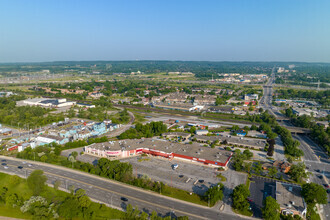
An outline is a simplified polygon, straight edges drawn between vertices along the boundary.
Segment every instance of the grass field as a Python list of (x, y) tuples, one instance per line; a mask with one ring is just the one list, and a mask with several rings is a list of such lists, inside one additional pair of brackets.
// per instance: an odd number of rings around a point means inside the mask
[[(4, 173), (0, 173), (0, 188), (5, 187), (9, 188), (7, 193), (16, 193), (20, 199), (20, 196), (24, 201), (29, 199), (32, 195), (32, 192), (27, 185), (27, 181), (21, 178), (20, 182), (14, 186), (11, 182), (11, 175), (9, 175)], [(104, 206), (100, 208), (100, 204), (92, 202), (91, 206), (94, 206), (93, 210), (97, 210), (96, 215), (96, 219), (119, 219), (123, 217), (124, 212)], [(0, 216), (15, 218), (26, 219), (30, 219), (34, 218), (30, 214), (21, 212), (19, 207), (12, 208), (5, 205), (5, 204), (0, 202)], [(66, 199), (70, 194), (66, 192), (55, 189), (47, 186), (45, 191), (41, 193), (40, 197), (41, 196), (45, 198), (49, 201), (60, 203)]]

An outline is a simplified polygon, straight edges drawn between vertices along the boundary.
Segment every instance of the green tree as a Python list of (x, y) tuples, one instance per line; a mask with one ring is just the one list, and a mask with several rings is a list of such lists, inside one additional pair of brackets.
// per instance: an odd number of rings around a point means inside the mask
[(21, 182), (21, 178), (20, 177), (16, 175), (12, 175), (11, 177), (10, 175), (10, 179), (9, 182), (11, 186), (15, 186), (19, 184)]
[(264, 206), (262, 209), (262, 214), (264, 219), (267, 220), (279, 220), (280, 218), (280, 206), (275, 199), (270, 196), (268, 196), (264, 201)]
[(193, 125), (190, 129), (190, 133), (194, 134), (196, 131), (196, 127), (194, 126)]
[(260, 175), (262, 171), (262, 166), (260, 162), (258, 161), (253, 168), (253, 169), (255, 173)]
[(250, 163), (244, 163), (244, 165), (243, 165), (246, 172), (248, 172), (250, 174), (252, 166), (252, 165), (251, 161)]
[(253, 156), (253, 153), (249, 150), (247, 149), (243, 151), (243, 156), (244, 156), (246, 160), (250, 160)]
[(277, 136), (277, 134), (273, 132), (268, 132), (267, 134), (267, 138), (270, 139), (275, 139)]
[(232, 160), (233, 162), (233, 166), (236, 171), (241, 171), (243, 167), (243, 163), (245, 158), (244, 157), (240, 152), (240, 151), (241, 150), (237, 149), (236, 148), (235, 153)]
[(248, 196), (250, 196), (250, 192), (248, 188), (245, 184), (240, 184), (234, 188), (232, 195), (233, 204), (233, 208), (244, 212), (244, 211), (248, 211), (250, 205), (249, 204), (247, 200)]
[(61, 182), (60, 180), (56, 180), (54, 183), (54, 189), (58, 190), (59, 186), (60, 188)]
[(224, 185), (221, 183), (219, 183), (215, 186), (211, 187), (205, 192), (204, 196), (204, 200), (208, 201), (210, 202), (210, 206), (212, 206), (218, 202), (218, 201), (223, 199), (223, 190), (222, 192)]
[(16, 193), (12, 193), (6, 196), (6, 205), (9, 207), (14, 207), (19, 203), (19, 199), (17, 194)]
[(278, 172), (276, 167), (270, 167), (268, 170), (268, 175), (272, 178), (276, 177), (276, 176)]
[(256, 125), (253, 124), (250, 128), (250, 130), (257, 130), (258, 129)]
[(44, 191), (45, 187), (45, 184), (47, 180), (47, 177), (44, 175), (42, 170), (36, 170), (32, 172), (27, 179), (28, 186), (32, 191), (34, 195), (40, 195), (40, 193)]
[(124, 217), (123, 219), (131, 220), (132, 219), (138, 219), (140, 211), (139, 210), (137, 207), (133, 208), (134, 207), (130, 204), (128, 204), (126, 208), (126, 212)]
[(240, 129), (238, 125), (233, 125), (231, 130), (234, 131), (236, 131)]
[(86, 194), (85, 190), (83, 189), (78, 189), (75, 193), (75, 198), (78, 200), (79, 204), (80, 207), (85, 208), (89, 207), (91, 203), (91, 201), (87, 195)]
[(42, 155), (44, 156), (41, 156), (40, 161), (45, 162), (47, 161), (48, 157), (46, 155)]
[(76, 218), (78, 217), (81, 212), (81, 209), (80, 209), (78, 200), (71, 196), (70, 196), (66, 198), (63, 203), (61, 203), (58, 210), (58, 214), (62, 217), (67, 219)]
[(6, 199), (7, 191), (8, 193), (8, 188), (6, 187), (2, 187), (0, 190), (0, 202), (4, 202), (5, 204)]
[(306, 172), (305, 171), (306, 168), (304, 163), (300, 162), (302, 163), (294, 164), (291, 165), (289, 173), (288, 173), (291, 178), (292, 179), (297, 182), (301, 182), (302, 177), (303, 178), (307, 178), (308, 176)]
[(311, 204), (314, 207), (316, 203), (321, 204), (326, 204), (327, 202), (327, 193), (325, 189), (320, 185), (315, 183), (307, 183), (302, 185), (302, 194), (307, 204)]
[(75, 160), (78, 155), (78, 152), (74, 151), (70, 154), (74, 157)]

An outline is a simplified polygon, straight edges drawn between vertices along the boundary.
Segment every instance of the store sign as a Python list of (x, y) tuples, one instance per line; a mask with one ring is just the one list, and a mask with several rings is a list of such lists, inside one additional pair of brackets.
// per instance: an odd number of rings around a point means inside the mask
[(116, 155), (121, 154), (121, 151), (107, 151), (106, 154), (109, 155)]

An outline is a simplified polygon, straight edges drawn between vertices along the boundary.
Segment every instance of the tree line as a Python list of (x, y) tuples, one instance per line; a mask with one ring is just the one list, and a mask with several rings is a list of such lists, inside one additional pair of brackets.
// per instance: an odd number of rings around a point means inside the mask
[(117, 137), (120, 139), (138, 139), (143, 137), (147, 138), (155, 136), (158, 136), (167, 131), (167, 126), (161, 122), (151, 122), (144, 125), (140, 123), (137, 123), (134, 128), (131, 128), (124, 132)]

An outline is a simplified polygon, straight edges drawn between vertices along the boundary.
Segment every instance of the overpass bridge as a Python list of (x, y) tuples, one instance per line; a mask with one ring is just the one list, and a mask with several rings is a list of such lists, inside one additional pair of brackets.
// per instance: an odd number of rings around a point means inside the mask
[(290, 131), (291, 133), (296, 134), (307, 134), (311, 133), (310, 129), (306, 128), (295, 127), (282, 125), (284, 127)]

